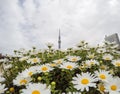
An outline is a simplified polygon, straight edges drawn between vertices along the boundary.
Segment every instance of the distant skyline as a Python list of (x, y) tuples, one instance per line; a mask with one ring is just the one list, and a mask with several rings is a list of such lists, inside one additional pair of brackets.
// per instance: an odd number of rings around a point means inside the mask
[(104, 40), (106, 34), (108, 36), (117, 32), (120, 38), (120, 0), (0, 0), (0, 49), (0, 53), (6, 54), (10, 54), (15, 50), (22, 48), (30, 49), (30, 48), (34, 46), (38, 48), (39, 49), (46, 48), (46, 42), (50, 42), (54, 44), (54, 48), (58, 49), (58, 42), (59, 28), (61, 31), (61, 49), (65, 49), (69, 47), (73, 47), (82, 40), (84, 40), (88, 42), (92, 45), (94, 45), (101, 44)]

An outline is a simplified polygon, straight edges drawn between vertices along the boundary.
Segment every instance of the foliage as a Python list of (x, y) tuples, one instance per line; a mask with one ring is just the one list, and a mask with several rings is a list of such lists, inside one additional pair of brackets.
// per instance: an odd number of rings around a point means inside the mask
[[(55, 50), (51, 44), (47, 45), (49, 49), (39, 50), (34, 47), (30, 50), (20, 49), (22, 50), (15, 50), (14, 53), (16, 53), (12, 56), (6, 54), (6, 58), (0, 60), (0, 64), (2, 69), (0, 77), (0, 86), (5, 85), (3, 88), (0, 88), (0, 94), (26, 94), (23, 90), (27, 88), (25, 87), (31, 83), (33, 84), (38, 83), (45, 84), (48, 89), (49, 87), (51, 94), (73, 94), (71, 93), (78, 94), (111, 94), (114, 92), (118, 92), (114, 94), (120, 94), (120, 89), (120, 85), (115, 84), (119, 89), (119, 90), (113, 89), (109, 90), (107, 81), (111, 81), (111, 79), (118, 80), (116, 81), (120, 82), (120, 52), (116, 50), (116, 46), (112, 43), (105, 42), (104, 45), (95, 47), (90, 47), (89, 44), (84, 41), (81, 41), (77, 46), (76, 48), (69, 48), (66, 50)], [(84, 83), (83, 85), (86, 86), (82, 91), (81, 87), (77, 88), (76, 89), (77, 85), (82, 84), (82, 79), (87, 79), (89, 80), (89, 84)], [(100, 79), (98, 75), (104, 74), (105, 72), (106, 76), (104, 79)], [(79, 78), (78, 75), (82, 76), (81, 77), (78, 82), (79, 83), (74, 83), (74, 80)], [(42, 94), (40, 93), (32, 93), (32, 91), (31, 90), (31, 94)], [(92, 78), (94, 78), (92, 83), (90, 82)], [(82, 75), (87, 74), (86, 78)], [(95, 86), (91, 86), (94, 82)]]

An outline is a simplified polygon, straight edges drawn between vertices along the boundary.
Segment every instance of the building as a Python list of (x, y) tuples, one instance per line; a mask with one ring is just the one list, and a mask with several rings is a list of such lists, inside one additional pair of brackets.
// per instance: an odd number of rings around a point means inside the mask
[(117, 33), (113, 34), (109, 36), (105, 36), (105, 41), (114, 42), (117, 44), (118, 44), (118, 50), (120, 50), (120, 41)]
[(4, 58), (4, 57), (0, 52), (0, 59)]

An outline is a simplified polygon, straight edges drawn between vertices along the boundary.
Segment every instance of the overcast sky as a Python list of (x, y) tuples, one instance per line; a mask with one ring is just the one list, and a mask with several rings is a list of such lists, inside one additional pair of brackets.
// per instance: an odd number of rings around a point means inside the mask
[(104, 40), (105, 35), (110, 35), (117, 32), (120, 37), (120, 0), (0, 0), (0, 53), (4, 53), (4, 54), (13, 52), (13, 50), (21, 48), (30, 48), (34, 46), (38, 48), (45, 48), (47, 42), (51, 42), (53, 43), (55, 48), (57, 48), (58, 37), (58, 33), (59, 29), (61, 30), (62, 46), (63, 49), (68, 47), (72, 47), (76, 45), (79, 41), (84, 40), (88, 42), (92, 45), (101, 44)]

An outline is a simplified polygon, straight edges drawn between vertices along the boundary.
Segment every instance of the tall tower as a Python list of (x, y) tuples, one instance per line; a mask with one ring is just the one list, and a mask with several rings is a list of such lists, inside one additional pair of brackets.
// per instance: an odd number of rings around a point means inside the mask
[(61, 49), (61, 33), (59, 28), (59, 32), (58, 41), (58, 49)]

